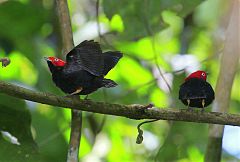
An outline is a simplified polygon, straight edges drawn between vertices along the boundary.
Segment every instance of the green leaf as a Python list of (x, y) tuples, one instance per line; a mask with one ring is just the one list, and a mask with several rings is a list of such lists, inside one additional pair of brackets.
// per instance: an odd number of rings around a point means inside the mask
[(104, 0), (103, 3), (104, 11), (107, 17), (110, 19), (116, 14), (120, 15), (123, 21), (125, 31), (119, 35), (127, 39), (138, 39), (142, 37), (148, 36), (161, 30), (168, 25), (164, 21), (161, 15), (164, 10), (170, 10), (176, 12), (178, 16), (184, 17), (195, 9), (195, 7), (199, 5), (203, 0), (173, 0), (169, 1), (165, 0), (149, 0), (145, 1), (139, 0), (132, 0), (130, 1), (126, 0), (116, 1), (108, 0)]
[(0, 78), (6, 80), (16, 80), (24, 83), (28, 85), (33, 85), (36, 83), (37, 79), (37, 74), (36, 70), (31, 62), (24, 56), (21, 53), (17, 52), (13, 52), (9, 55), (10, 61), (11, 59), (11, 64), (5, 68), (0, 68)]
[(22, 38), (29, 36), (39, 30), (45, 20), (45, 14), (39, 7), (31, 5), (23, 4), (19, 2), (15, 1), (8, 1), (0, 4), (0, 32), (0, 36), (7, 38), (14, 39), (12, 40)]
[(33, 139), (31, 132), (31, 117), (29, 111), (26, 109), (24, 101), (19, 100), (12, 97), (1, 95), (0, 96), (1, 99), (0, 104), (0, 129), (1, 131), (5, 131), (9, 133), (13, 136), (17, 138), (19, 145), (13, 144), (8, 140), (5, 139), (0, 132), (0, 154), (1, 160), (6, 161), (12, 161), (16, 162), (21, 161), (32, 161), (38, 156), (37, 151), (37, 146)]

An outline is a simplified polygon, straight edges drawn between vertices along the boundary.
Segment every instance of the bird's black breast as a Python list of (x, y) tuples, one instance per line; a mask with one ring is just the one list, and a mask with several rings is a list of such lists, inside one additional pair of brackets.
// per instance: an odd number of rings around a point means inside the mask
[(183, 83), (180, 87), (179, 94), (179, 98), (185, 105), (189, 104), (187, 102), (188, 98), (190, 101), (190, 107), (197, 107), (201, 108), (202, 106), (202, 101), (204, 98), (205, 102), (205, 107), (212, 103), (215, 97), (214, 96), (214, 92), (210, 84), (204, 80), (195, 78), (192, 78)]
[(57, 87), (58, 87), (64, 92), (68, 94), (70, 94), (74, 92), (78, 89), (80, 88), (84, 89), (78, 94), (82, 95), (85, 95), (91, 93), (95, 91), (102, 86), (101, 83), (103, 77), (99, 77), (95, 76), (84, 70), (72, 71), (73, 72), (68, 71), (64, 71), (67, 69), (63, 69), (61, 72), (55, 73), (52, 74), (52, 78)]

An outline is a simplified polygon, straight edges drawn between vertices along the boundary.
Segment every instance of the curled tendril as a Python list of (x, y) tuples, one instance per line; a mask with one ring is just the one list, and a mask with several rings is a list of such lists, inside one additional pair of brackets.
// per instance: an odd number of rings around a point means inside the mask
[(137, 144), (141, 144), (143, 140), (143, 130), (141, 128), (142, 125), (148, 123), (157, 121), (160, 119), (152, 119), (154, 120), (145, 121), (140, 123), (137, 127), (138, 131), (138, 135), (136, 141)]

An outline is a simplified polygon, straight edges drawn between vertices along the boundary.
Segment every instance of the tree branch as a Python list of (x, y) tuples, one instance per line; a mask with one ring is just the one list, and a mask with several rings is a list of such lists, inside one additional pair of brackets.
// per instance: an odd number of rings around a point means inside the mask
[(56, 2), (58, 14), (59, 23), (61, 31), (62, 43), (63, 49), (62, 47), (63, 53), (63, 57), (65, 57), (65, 53), (66, 54), (74, 47), (73, 42), (72, 30), (70, 18), (69, 11), (68, 7), (67, 0), (56, 0)]
[(101, 102), (97, 102), (86, 100), (74, 100), (73, 98), (58, 96), (49, 93), (37, 92), (24, 88), (8, 83), (0, 81), (0, 92), (14, 97), (31, 101), (54, 106), (63, 107), (79, 110), (97, 113), (110, 115), (121, 116), (136, 120), (143, 119), (154, 119), (169, 120), (191, 122), (202, 123), (206, 123), (226, 125), (240, 126), (240, 115), (215, 112), (201, 112), (199, 111), (189, 112), (185, 110), (167, 109), (152, 108), (146, 109), (146, 106), (137, 104), (129, 105), (113, 104)]

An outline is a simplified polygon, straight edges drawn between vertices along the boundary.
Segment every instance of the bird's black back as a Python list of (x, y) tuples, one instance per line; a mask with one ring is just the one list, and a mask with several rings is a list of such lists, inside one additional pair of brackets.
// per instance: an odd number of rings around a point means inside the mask
[(190, 99), (190, 101), (191, 101), (189, 106), (192, 107), (197, 107), (201, 108), (202, 106), (202, 99), (206, 100), (205, 101), (205, 106), (207, 106), (210, 104), (211, 104), (215, 97), (214, 96), (214, 92), (210, 84), (204, 80), (196, 78), (191, 78), (183, 83), (180, 87), (179, 94), (179, 98), (186, 106), (187, 104), (187, 100)]
[[(92, 74), (96, 76), (101, 76), (103, 72), (104, 63), (104, 59), (102, 53), (102, 51), (99, 44), (97, 43), (92, 40), (90, 41), (84, 41), (78, 45), (67, 54), (66, 59), (66, 63), (67, 61), (66, 68), (65, 66), (66, 71), (70, 70), (83, 70), (87, 71)], [(75, 68), (76, 69), (71, 69), (71, 68)]]
[(121, 53), (117, 51), (113, 51), (102, 53), (99, 43), (95, 42), (92, 40), (88, 41), (84, 41), (78, 45), (67, 54), (66, 59), (67, 63), (64, 69), (66, 73), (74, 71), (83, 70), (84, 70), (95, 76), (102, 76), (107, 74), (117, 63), (122, 56), (122, 54)]

